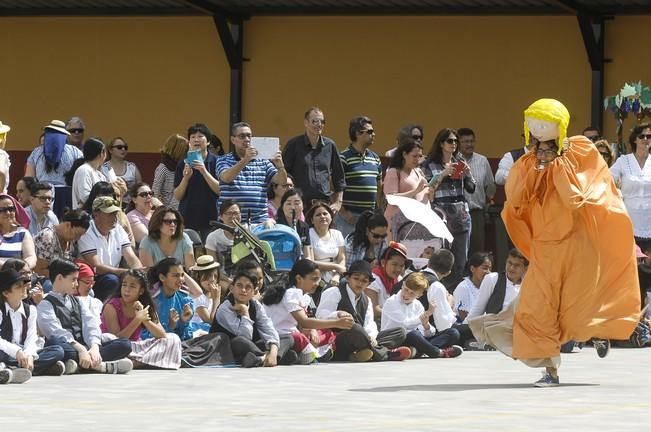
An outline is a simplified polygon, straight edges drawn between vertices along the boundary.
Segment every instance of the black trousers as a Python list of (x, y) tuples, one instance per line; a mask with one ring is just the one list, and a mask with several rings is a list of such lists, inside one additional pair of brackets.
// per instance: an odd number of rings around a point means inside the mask
[[(263, 356), (266, 351), (265, 343), (261, 340), (255, 342), (242, 336), (237, 336), (231, 339), (231, 347), (236, 364), (241, 364), (242, 360), (247, 353), (251, 352), (258, 356)], [(279, 342), (278, 353), (278, 363), (283, 365), (283, 358), (289, 350), (293, 347), (294, 341), (292, 337), (281, 337)]]
[(365, 349), (371, 349), (373, 353), (372, 361), (382, 361), (387, 360), (389, 351), (402, 345), (406, 338), (406, 331), (402, 328), (391, 329), (379, 332), (377, 338), (377, 346), (373, 346), (369, 336), (364, 328), (356, 322), (351, 329), (339, 332), (336, 337), (336, 347), (334, 360), (339, 361), (347, 361), (350, 355), (355, 352)]

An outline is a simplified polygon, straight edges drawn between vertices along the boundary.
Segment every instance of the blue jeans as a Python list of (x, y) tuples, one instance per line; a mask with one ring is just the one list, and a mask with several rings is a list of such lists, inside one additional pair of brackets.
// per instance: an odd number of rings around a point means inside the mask
[(407, 333), (405, 345), (410, 346), (415, 348), (419, 354), (425, 354), (431, 358), (436, 358), (440, 357), (441, 349), (449, 347), (453, 345), (459, 341), (460, 335), (458, 329), (450, 328), (436, 333), (434, 336), (426, 337), (418, 330), (413, 330)]
[(93, 289), (96, 298), (104, 302), (110, 298), (115, 294), (118, 293), (119, 283), (119, 276), (110, 272), (105, 274), (95, 276), (95, 283)]
[[(130, 354), (132, 349), (130, 340), (123, 338), (119, 338), (101, 344), (99, 350), (102, 361), (115, 361), (126, 357)], [(79, 363), (79, 358), (78, 353), (73, 346), (62, 338), (51, 338), (46, 340), (46, 346), (56, 346), (61, 347), (64, 353), (63, 357), (64, 361), (71, 359)]]
[[(38, 351), (37, 350), (38, 359), (34, 361), (34, 366), (33, 375), (41, 375), (57, 361), (62, 361), (64, 357), (64, 350), (59, 346), (50, 346)], [(0, 361), (6, 364), (7, 366), (18, 367), (18, 364), (16, 360), (11, 358), (4, 352), (0, 351)]]

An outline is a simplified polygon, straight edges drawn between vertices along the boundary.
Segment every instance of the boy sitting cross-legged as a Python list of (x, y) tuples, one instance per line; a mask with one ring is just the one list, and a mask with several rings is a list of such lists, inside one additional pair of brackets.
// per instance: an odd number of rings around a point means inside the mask
[(81, 303), (74, 295), (76, 291), (79, 272), (79, 267), (72, 262), (61, 259), (54, 259), (49, 266), (49, 272), (53, 287), (52, 291), (45, 297), (38, 307), (38, 329), (46, 339), (46, 346), (60, 346), (64, 352), (65, 373), (70, 374), (75, 373), (79, 366), (83, 369), (112, 374), (120, 373), (128, 373), (132, 368), (132, 363), (127, 357), (131, 351), (131, 345), (128, 339), (119, 338), (102, 344), (101, 339), (100, 322), (87, 307), (85, 303)]

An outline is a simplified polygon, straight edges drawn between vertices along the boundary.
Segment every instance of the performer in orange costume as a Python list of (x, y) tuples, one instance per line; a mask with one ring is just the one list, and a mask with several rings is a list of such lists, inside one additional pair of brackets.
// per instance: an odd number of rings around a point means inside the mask
[[(559, 101), (541, 98), (525, 110), (525, 137), (533, 136), (540, 141), (535, 151), (527, 153), (514, 164), (506, 183), (506, 201), (502, 216), (510, 237), (515, 245), (531, 261), (518, 297), (509, 308), (496, 317), (481, 317), (470, 326), (479, 338), (494, 344), (498, 349), (532, 367), (546, 367), (546, 371), (536, 387), (559, 386), (560, 345), (568, 340), (585, 341), (593, 338), (599, 356), (604, 357), (608, 352), (610, 339), (628, 339), (639, 318), (640, 297), (632, 225), (606, 164), (591, 141), (583, 136), (565, 137), (569, 119), (569, 112)], [(510, 321), (512, 317), (512, 341), (508, 341)]]

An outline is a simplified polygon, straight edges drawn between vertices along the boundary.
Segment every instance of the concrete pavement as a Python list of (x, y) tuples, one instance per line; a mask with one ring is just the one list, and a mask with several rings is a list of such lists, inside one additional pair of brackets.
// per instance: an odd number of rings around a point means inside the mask
[(456, 359), (427, 359), (365, 364), (332, 364), (252, 369), (227, 368), (168, 371), (137, 370), (125, 376), (83, 375), (56, 377), (36, 377), (24, 385), (1, 385), (0, 422), (2, 431), (229, 431), (233, 430), (306, 431), (550, 431), (631, 431), (646, 425), (651, 414), (651, 349), (613, 349), (606, 359), (599, 359), (592, 348), (564, 356), (560, 372), (561, 388), (533, 389), (531, 385), (541, 374), (496, 352), (468, 352)]

